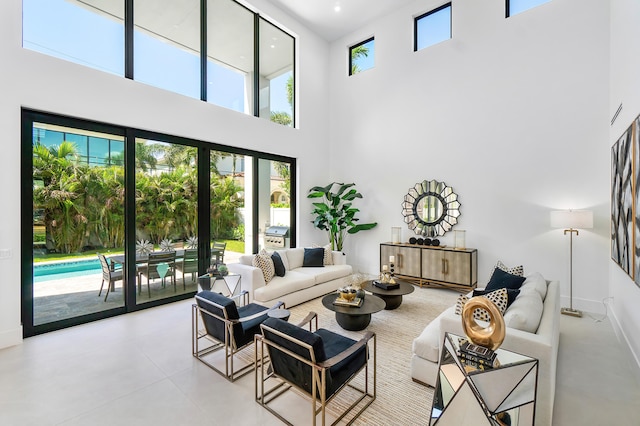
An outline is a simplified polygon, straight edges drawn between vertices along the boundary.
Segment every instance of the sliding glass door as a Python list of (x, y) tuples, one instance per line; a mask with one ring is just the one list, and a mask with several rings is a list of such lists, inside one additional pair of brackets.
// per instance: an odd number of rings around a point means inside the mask
[(22, 157), (22, 215), (32, 219), (22, 222), (22, 318), (25, 337), (191, 297), (198, 291), (198, 279), (213, 263), (233, 263), (244, 253), (254, 253), (264, 246), (264, 231), (269, 224), (291, 226), (290, 236), (294, 242), (293, 209), (295, 163), (293, 159), (151, 132), (24, 110), (23, 114)]
[(198, 259), (198, 183), (197, 148), (163, 140), (135, 138), (135, 215), (137, 304), (197, 291)]
[(31, 149), (32, 171), (31, 181), (33, 214), (30, 257), (32, 269), (31, 295), (33, 299), (33, 325), (37, 326), (89, 315), (124, 306), (122, 270), (108, 258), (113, 255), (124, 255), (124, 139), (122, 135), (93, 130), (87, 127), (74, 127), (34, 121), (32, 127)]

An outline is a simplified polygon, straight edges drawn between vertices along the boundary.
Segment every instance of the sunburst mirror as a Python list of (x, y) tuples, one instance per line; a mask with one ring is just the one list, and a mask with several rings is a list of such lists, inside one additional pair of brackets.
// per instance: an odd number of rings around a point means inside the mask
[(434, 237), (442, 236), (456, 224), (460, 215), (460, 204), (458, 200), (458, 196), (451, 187), (442, 182), (434, 180), (429, 181), (425, 180), (423, 182), (417, 183), (414, 187), (410, 188), (402, 203), (404, 219), (410, 229), (418, 235), (431, 238)]

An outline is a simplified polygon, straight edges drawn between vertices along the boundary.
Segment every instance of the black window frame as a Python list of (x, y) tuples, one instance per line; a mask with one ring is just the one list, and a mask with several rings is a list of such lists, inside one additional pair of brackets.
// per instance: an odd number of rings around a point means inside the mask
[[(235, 0), (230, 0), (254, 15), (254, 50), (253, 109), (252, 114), (245, 114), (264, 119), (267, 117), (260, 117), (258, 108), (259, 102), (259, 48), (258, 20), (262, 19), (293, 39), (293, 55), (292, 59), (293, 65), (293, 90), (294, 94), (292, 104), (292, 128), (296, 128), (297, 122), (295, 102), (297, 89), (296, 73), (297, 75), (296, 53), (298, 41), (296, 37), (268, 18), (242, 4)], [(124, 0), (124, 78), (136, 81), (135, 76), (134, 58), (135, 52), (134, 34), (135, 30), (134, 13), (134, 0)], [(200, 61), (199, 95), (202, 102), (207, 102), (207, 53), (208, 49), (207, 30), (207, 0), (200, 0), (199, 3)], [(157, 87), (161, 90), (172, 91), (169, 89)], [(98, 69), (92, 67), (87, 68)]]
[[(353, 62), (352, 51), (356, 48), (372, 41), (375, 41), (375, 36), (372, 36), (367, 39), (356, 44), (349, 46), (348, 51), (348, 75), (350, 76), (355, 75), (352, 73), (353, 67)], [(367, 70), (369, 69), (371, 68), (367, 68)], [(366, 70), (361, 70), (364, 71)]]
[[(434, 9), (415, 17), (414, 20), (414, 40), (413, 47), (414, 53), (422, 49), (418, 49), (418, 22), (422, 19), (426, 17), (436, 13), (447, 8), (451, 8), (449, 28), (450, 32), (449, 35), (450, 35), (449, 39), (451, 39), (453, 35), (453, 23), (452, 2), (450, 2), (437, 7), (439, 8)], [(423, 48), (425, 48), (430, 46), (427, 46)]]
[[(251, 156), (256, 165), (259, 159), (284, 162), (290, 164), (290, 247), (294, 248), (297, 235), (296, 209), (297, 201), (297, 167), (296, 158), (236, 147), (120, 125), (23, 108), (21, 114), (21, 218), (33, 218), (33, 124), (37, 122), (77, 128), (112, 134), (124, 137), (125, 196), (124, 200), (125, 222), (124, 226), (125, 238), (125, 253), (135, 253), (136, 238), (135, 207), (135, 148), (136, 138), (155, 139), (198, 148), (198, 234), (199, 240), (208, 241), (210, 232), (209, 223), (210, 200), (209, 185), (209, 157), (211, 151), (221, 151), (234, 154)], [(124, 306), (98, 312), (42, 324), (34, 325), (33, 316), (33, 221), (23, 220), (20, 225), (21, 282), (21, 315), (23, 327), (23, 337), (28, 337), (106, 318), (191, 298), (195, 293), (186, 293), (140, 304), (136, 304), (136, 292), (131, 290), (131, 284), (126, 285)], [(253, 192), (253, 223), (244, 225), (254, 228), (254, 240), (244, 242), (252, 245), (252, 252), (257, 253), (258, 207), (259, 188), (255, 186)], [(132, 283), (135, 291), (136, 264), (128, 256), (124, 267), (128, 283)], [(210, 256), (210, 248), (208, 244), (200, 246), (199, 259), (199, 271), (205, 273), (207, 266), (206, 261)], [(244, 185), (256, 183), (255, 178), (253, 183), (246, 181)]]
[[(511, 0), (505, 0), (505, 19), (506, 19), (516, 15), (511, 15)], [(524, 10), (518, 13), (520, 13), (532, 9), (545, 3), (547, 3), (551, 0), (545, 0), (543, 3), (533, 6)]]

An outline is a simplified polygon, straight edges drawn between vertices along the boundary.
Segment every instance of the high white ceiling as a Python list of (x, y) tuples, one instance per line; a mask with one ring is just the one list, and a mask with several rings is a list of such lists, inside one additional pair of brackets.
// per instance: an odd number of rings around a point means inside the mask
[[(369, 21), (389, 13), (414, 1), (415, 0), (269, 0), (270, 2), (289, 13), (314, 32), (328, 41), (333, 41), (363, 26)], [(335, 6), (339, 6), (340, 10), (335, 10)]]

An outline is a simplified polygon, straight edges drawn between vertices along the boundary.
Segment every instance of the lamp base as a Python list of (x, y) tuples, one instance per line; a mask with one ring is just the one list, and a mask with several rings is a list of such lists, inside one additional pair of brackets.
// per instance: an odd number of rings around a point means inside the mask
[(562, 309), (561, 307), (561, 314), (577, 317), (581, 317), (583, 316), (582, 311), (570, 308), (563, 307)]

